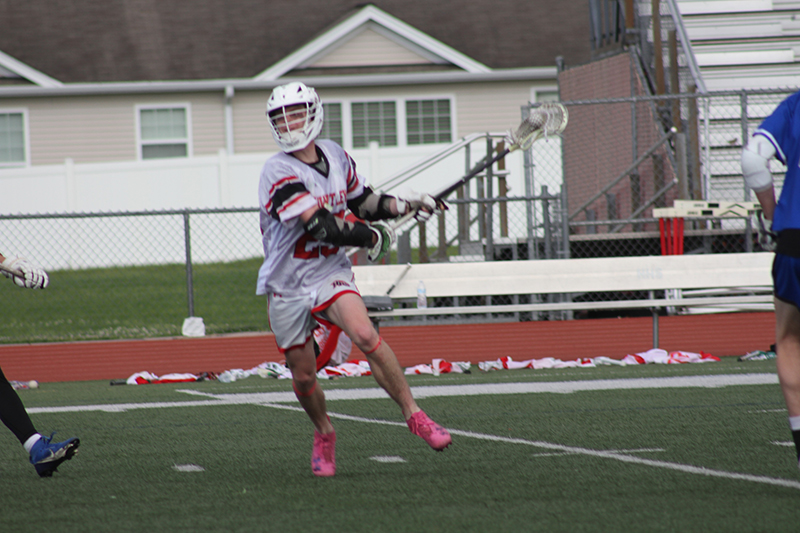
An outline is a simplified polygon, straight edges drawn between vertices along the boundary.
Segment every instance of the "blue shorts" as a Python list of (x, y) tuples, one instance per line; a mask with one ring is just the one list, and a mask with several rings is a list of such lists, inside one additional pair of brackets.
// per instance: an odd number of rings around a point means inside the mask
[(792, 257), (776, 253), (772, 269), (772, 275), (774, 283), (774, 294), (776, 298), (800, 308), (800, 258)]

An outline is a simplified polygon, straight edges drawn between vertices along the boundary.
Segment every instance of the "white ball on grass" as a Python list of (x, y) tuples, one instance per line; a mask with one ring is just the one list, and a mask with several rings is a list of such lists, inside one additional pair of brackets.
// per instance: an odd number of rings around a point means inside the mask
[(29, 381), (28, 385), (30, 389), (35, 389), (39, 387), (39, 385), (38, 381), (34, 380), (30, 380), (32, 381)]

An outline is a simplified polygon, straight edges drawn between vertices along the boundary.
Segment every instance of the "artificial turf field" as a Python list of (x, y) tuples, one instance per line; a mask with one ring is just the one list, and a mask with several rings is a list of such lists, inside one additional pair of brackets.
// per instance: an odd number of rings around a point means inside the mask
[(58, 431), (57, 440), (77, 435), (82, 440), (79, 454), (49, 479), (39, 479), (12, 433), (0, 431), (0, 523), (4, 531), (690, 531), (800, 531), (800, 479), (773, 361), (741, 362), (728, 358), (719, 363), (482, 372), (460, 375), (408, 376), (420, 406), (453, 433), (453, 446), (438, 454), (407, 430), (393, 401), (376, 392), (371, 376), (323, 382), (337, 435), (337, 473), (334, 478), (316, 479), (309, 470), (313, 427), (292, 397), (290, 381), (253, 377), (233, 383), (209, 382), (112, 387), (106, 382), (44, 383), (39, 389), (18, 391), (40, 432)]

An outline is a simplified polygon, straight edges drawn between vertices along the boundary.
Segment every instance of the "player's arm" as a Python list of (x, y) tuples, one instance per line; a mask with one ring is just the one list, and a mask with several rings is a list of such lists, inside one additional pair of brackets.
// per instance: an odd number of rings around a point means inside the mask
[(768, 190), (758, 191), (755, 194), (762, 208), (765, 218), (771, 221), (777, 204), (775, 194), (774, 187), (771, 186)]
[(394, 196), (376, 193), (369, 187), (364, 187), (364, 193), (348, 201), (348, 208), (359, 218), (370, 221), (391, 219), (412, 212), (418, 212), (418, 220), (427, 220), (436, 208), (436, 202), (434, 198), (426, 194), (416, 193), (412, 191), (402, 196)]
[(361, 222), (353, 222), (337, 217), (325, 208), (314, 206), (301, 213), (300, 218), (307, 233), (319, 241), (338, 246), (371, 247), (375, 244), (378, 238), (375, 231), (368, 225)]
[(776, 148), (765, 136), (757, 134), (752, 137), (742, 152), (741, 165), (744, 178), (746, 185), (754, 191), (762, 208), (762, 212), (767, 220), (772, 220), (776, 204), (772, 173), (769, 167), (769, 160), (776, 156)]
[(772, 222), (776, 206), (776, 201), (772, 174), (769, 167), (769, 161), (778, 154), (776, 147), (764, 135), (756, 134), (750, 140), (742, 152), (741, 164), (743, 175), (746, 185), (754, 191), (761, 206), (761, 211), (757, 216), (758, 228), (758, 242), (765, 251), (774, 251), (777, 245), (777, 235), (772, 229)]
[(337, 246), (350, 246), (368, 248), (367, 256), (370, 261), (375, 262), (380, 261), (389, 251), (395, 239), (395, 233), (389, 226), (379, 222), (367, 224), (358, 221), (352, 222), (335, 216), (326, 209), (315, 206), (303, 212), (300, 216), (305, 231), (316, 240)]

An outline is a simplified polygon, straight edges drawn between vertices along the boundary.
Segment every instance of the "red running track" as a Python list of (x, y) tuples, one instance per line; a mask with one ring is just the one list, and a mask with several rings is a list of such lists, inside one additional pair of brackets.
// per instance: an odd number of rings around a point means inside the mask
[[(240, 334), (199, 338), (170, 338), (138, 340), (0, 345), (0, 365), (8, 379), (45, 382), (123, 379), (136, 372), (148, 371), (154, 374), (216, 372), (234, 368), (248, 369), (266, 361), (283, 361), (271, 334)], [(608, 356), (616, 359), (652, 348), (652, 318), (629, 318), (457, 325), (397, 326), (380, 328), (383, 338), (394, 350), (403, 368), (429, 362), (435, 357), (450, 361), (468, 361), (474, 364), (507, 356), (517, 360), (551, 357), (568, 360), (584, 357)], [(706, 352), (718, 356), (738, 356), (754, 350), (767, 350), (774, 341), (774, 313), (732, 313), (726, 314), (660, 317), (660, 347), (670, 351)], [(353, 357), (364, 357), (358, 349), (354, 349)]]

